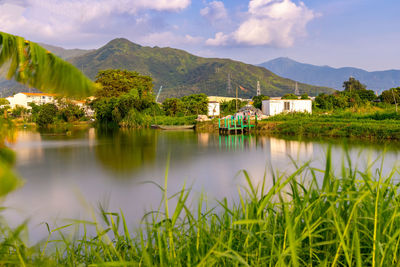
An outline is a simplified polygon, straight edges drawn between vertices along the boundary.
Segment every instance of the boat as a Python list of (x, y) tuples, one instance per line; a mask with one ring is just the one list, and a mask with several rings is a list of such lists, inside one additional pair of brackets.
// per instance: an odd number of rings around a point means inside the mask
[(195, 125), (151, 125), (151, 128), (155, 129), (168, 130), (187, 130), (194, 129)]

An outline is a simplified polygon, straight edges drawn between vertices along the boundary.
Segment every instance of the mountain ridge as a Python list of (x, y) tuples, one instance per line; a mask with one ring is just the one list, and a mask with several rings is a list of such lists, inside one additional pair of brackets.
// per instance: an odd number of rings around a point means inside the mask
[(352, 76), (364, 84), (366, 84), (368, 89), (380, 92), (395, 87), (400, 86), (400, 70), (393, 69), (380, 71), (367, 71), (360, 68), (346, 67), (336, 68), (328, 66), (320, 66), (304, 63), (302, 63), (286, 57), (281, 57), (259, 64), (259, 65), (269, 69), (278, 75), (288, 78), (297, 80), (306, 83), (321, 86), (325, 86), (341, 90), (343, 82)]
[[(199, 57), (179, 49), (167, 47), (149, 47), (136, 44), (124, 38), (115, 38), (98, 49), (73, 51), (57, 47), (45, 45), (48, 50), (56, 54), (62, 52), (64, 57), (70, 62), (77, 67), (90, 78), (94, 79), (99, 70), (112, 69), (124, 69), (151, 76), (154, 82), (154, 92), (163, 85), (163, 90), (160, 96), (161, 100), (168, 97), (178, 97), (189, 94), (198, 93), (204, 93), (209, 95), (228, 96), (235, 96), (235, 90), (240, 86), (246, 89), (239, 90), (239, 97), (248, 98), (256, 95), (256, 88), (257, 80), (261, 81), (261, 94), (272, 96), (280, 96), (287, 93), (293, 93), (296, 81), (280, 77), (265, 68), (229, 59)], [(305, 92), (312, 96), (322, 92), (333, 92), (331, 88), (310, 85), (298, 83), (300, 94)], [(14, 83), (13, 93), (28, 89)], [(231, 76), (231, 91), (227, 92), (228, 76)], [(77, 55), (68, 58), (68, 54), (77, 52)], [(11, 82), (2, 80), (0, 84), (0, 89), (2, 84)]]

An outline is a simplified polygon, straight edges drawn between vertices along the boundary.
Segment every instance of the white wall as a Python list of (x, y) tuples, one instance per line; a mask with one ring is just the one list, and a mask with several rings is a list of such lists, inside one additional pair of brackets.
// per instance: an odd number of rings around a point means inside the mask
[(219, 116), (220, 114), (220, 103), (214, 102), (209, 102), (208, 105), (208, 116)]
[[(293, 100), (281, 99), (279, 100), (263, 100), (262, 103), (262, 108), (263, 114), (268, 116), (272, 116), (285, 112), (305, 112), (312, 113), (312, 101), (310, 100)], [(289, 109), (285, 110), (285, 102), (286, 104), (287, 102), (286, 107), (289, 107)]]
[(30, 109), (31, 107), (27, 105), (32, 102), (38, 105), (40, 105), (48, 103), (54, 103), (55, 101), (53, 96), (43, 95), (27, 95), (23, 93), (18, 93), (11, 97), (6, 98), (10, 103), (10, 107), (13, 108), (18, 105)]

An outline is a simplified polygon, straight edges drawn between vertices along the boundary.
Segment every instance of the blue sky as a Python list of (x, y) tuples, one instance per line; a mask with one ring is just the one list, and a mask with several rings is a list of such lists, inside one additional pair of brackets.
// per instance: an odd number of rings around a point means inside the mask
[(396, 0), (269, 0), (225, 0), (218, 1), (198, 0), (27, 0), (0, 0), (0, 30), (25, 37), (35, 41), (61, 46), (67, 48), (98, 48), (114, 38), (123, 37), (143, 45), (181, 48), (199, 56), (231, 58), (253, 64), (257, 64), (281, 56), (312, 64), (340, 67), (349, 66), (371, 70), (400, 69), (400, 15), (400, 1)]

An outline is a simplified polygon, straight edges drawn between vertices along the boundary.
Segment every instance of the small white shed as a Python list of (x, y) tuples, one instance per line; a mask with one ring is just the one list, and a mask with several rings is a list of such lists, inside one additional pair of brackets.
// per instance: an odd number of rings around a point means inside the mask
[(208, 116), (219, 116), (220, 114), (220, 103), (215, 101), (210, 101), (208, 104)]
[(289, 99), (271, 99), (269, 100), (263, 100), (262, 103), (262, 110), (264, 115), (271, 116), (286, 112), (305, 112), (312, 113), (312, 100), (306, 99), (302, 100), (302, 99), (295, 100)]

